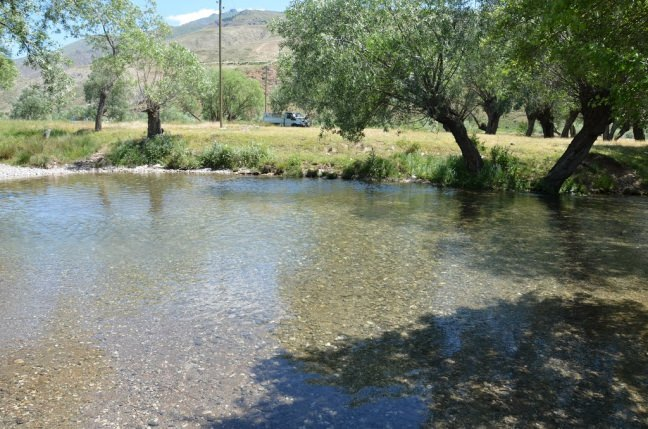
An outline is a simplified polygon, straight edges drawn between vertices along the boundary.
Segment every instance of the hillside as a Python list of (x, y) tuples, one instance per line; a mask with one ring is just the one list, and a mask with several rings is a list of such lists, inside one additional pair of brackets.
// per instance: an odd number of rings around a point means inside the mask
[[(233, 64), (266, 63), (278, 58), (280, 38), (269, 31), (268, 24), (273, 20), (283, 15), (278, 12), (245, 10), (231, 15), (223, 14), (223, 51), (222, 55), (224, 64)], [(175, 28), (172, 40), (176, 41), (196, 53), (204, 64), (215, 64), (218, 60), (218, 15), (213, 15), (207, 18)], [(184, 28), (189, 26), (192, 30), (188, 32)]]
[[(257, 69), (277, 58), (281, 39), (270, 32), (267, 25), (272, 21), (282, 16), (281, 12), (248, 10), (240, 11), (232, 10), (223, 14), (222, 55), (224, 64), (230, 66), (245, 65), (244, 69), (251, 76), (259, 78), (262, 73)], [(172, 34), (168, 41), (176, 41), (196, 53), (202, 62), (207, 66), (216, 65), (218, 60), (218, 15), (214, 15), (179, 26), (172, 27)], [(73, 62), (67, 72), (81, 85), (89, 73), (89, 67), (95, 54), (85, 41), (79, 40), (63, 47), (63, 53)], [(0, 111), (8, 112), (23, 88), (38, 80), (39, 72), (23, 66), (21, 60), (17, 60), (19, 67), (20, 75), (14, 88), (3, 93), (0, 103)]]

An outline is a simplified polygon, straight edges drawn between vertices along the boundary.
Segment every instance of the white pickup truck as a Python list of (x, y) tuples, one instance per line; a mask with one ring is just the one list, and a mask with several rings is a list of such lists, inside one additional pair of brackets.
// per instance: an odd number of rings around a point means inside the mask
[(277, 114), (265, 113), (263, 119), (264, 123), (265, 122), (282, 126), (301, 127), (306, 127), (310, 126), (310, 122), (308, 118), (304, 117), (301, 113), (286, 112), (282, 114)]

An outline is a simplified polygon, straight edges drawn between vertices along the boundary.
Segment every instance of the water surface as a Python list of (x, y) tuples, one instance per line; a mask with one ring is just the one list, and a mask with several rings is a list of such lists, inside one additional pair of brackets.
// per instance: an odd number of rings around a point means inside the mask
[(569, 198), (550, 200), (528, 195), (478, 194), (448, 191), (417, 185), (369, 185), (338, 181), (257, 179), (183, 175), (139, 176), (126, 174), (39, 179), (0, 185), (0, 426), (63, 427), (329, 427), (549, 427), (584, 426), (647, 427), (648, 415), (648, 202), (639, 198)]

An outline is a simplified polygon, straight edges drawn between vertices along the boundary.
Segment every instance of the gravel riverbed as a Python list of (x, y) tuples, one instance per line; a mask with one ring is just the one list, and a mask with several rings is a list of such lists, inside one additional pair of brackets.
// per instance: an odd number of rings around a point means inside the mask
[(235, 172), (228, 170), (216, 170), (204, 169), (187, 171), (179, 170), (167, 170), (160, 166), (141, 166), (133, 168), (119, 167), (106, 167), (96, 168), (71, 164), (62, 167), (46, 168), (41, 168), (14, 166), (0, 163), (0, 182), (12, 180), (17, 180), (33, 178), (64, 176), (75, 174), (93, 174), (116, 173), (154, 174), (169, 173), (214, 174), (228, 175), (229, 174), (252, 174), (246, 170)]
[(5, 164), (0, 164), (0, 181), (16, 179), (22, 179), (35, 177), (52, 176), (62, 176), (77, 173), (81, 170), (70, 167), (63, 167), (47, 169), (40, 168), (22, 167), (13, 166)]

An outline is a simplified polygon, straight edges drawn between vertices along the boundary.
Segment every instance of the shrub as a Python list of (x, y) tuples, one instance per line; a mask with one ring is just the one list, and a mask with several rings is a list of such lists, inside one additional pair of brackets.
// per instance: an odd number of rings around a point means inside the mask
[(233, 160), (234, 156), (233, 151), (229, 146), (217, 143), (215, 143), (201, 155), (200, 154), (199, 161), (200, 165), (204, 168), (209, 168), (213, 170), (224, 169), (229, 169), (233, 168)]
[(9, 142), (3, 141), (5, 142), (0, 142), (0, 160), (8, 160), (14, 157), (14, 156), (16, 152), (16, 146), (13, 142)]
[(153, 138), (140, 140), (122, 142), (115, 148), (109, 156), (110, 161), (114, 164), (132, 167), (140, 165), (166, 164), (167, 158), (176, 150), (181, 150), (178, 148), (184, 148), (185, 144), (183, 140), (177, 137), (166, 135), (160, 135)]
[(421, 145), (417, 142), (411, 143), (405, 140), (400, 140), (395, 144), (406, 154), (414, 154), (420, 152), (421, 148)]
[(206, 150), (199, 158), (200, 165), (205, 168), (218, 169), (253, 168), (259, 168), (270, 161), (271, 157), (267, 149), (258, 145), (250, 145), (246, 147), (238, 148), (233, 148), (216, 142), (212, 147)]
[(356, 178), (361, 180), (374, 181), (380, 181), (388, 177), (398, 176), (398, 170), (395, 163), (391, 160), (379, 157), (373, 150), (365, 160), (357, 160), (343, 170), (342, 175), (342, 179), (351, 179)]
[(200, 168), (200, 162), (193, 153), (185, 148), (174, 148), (171, 154), (167, 157), (166, 161), (165, 168), (171, 169), (184, 170), (190, 170)]
[(252, 145), (235, 150), (234, 155), (235, 166), (237, 167), (258, 168), (270, 160), (270, 155), (266, 148), (254, 144)]
[(289, 158), (284, 166), (280, 166), (280, 169), (283, 170), (283, 176), (293, 178), (302, 178), (304, 174), (303, 173), (302, 164), (301, 159), (297, 156), (293, 156)]
[(33, 167), (43, 168), (47, 168), (48, 165), (50, 161), (50, 158), (42, 153), (32, 155), (29, 159), (29, 165)]

